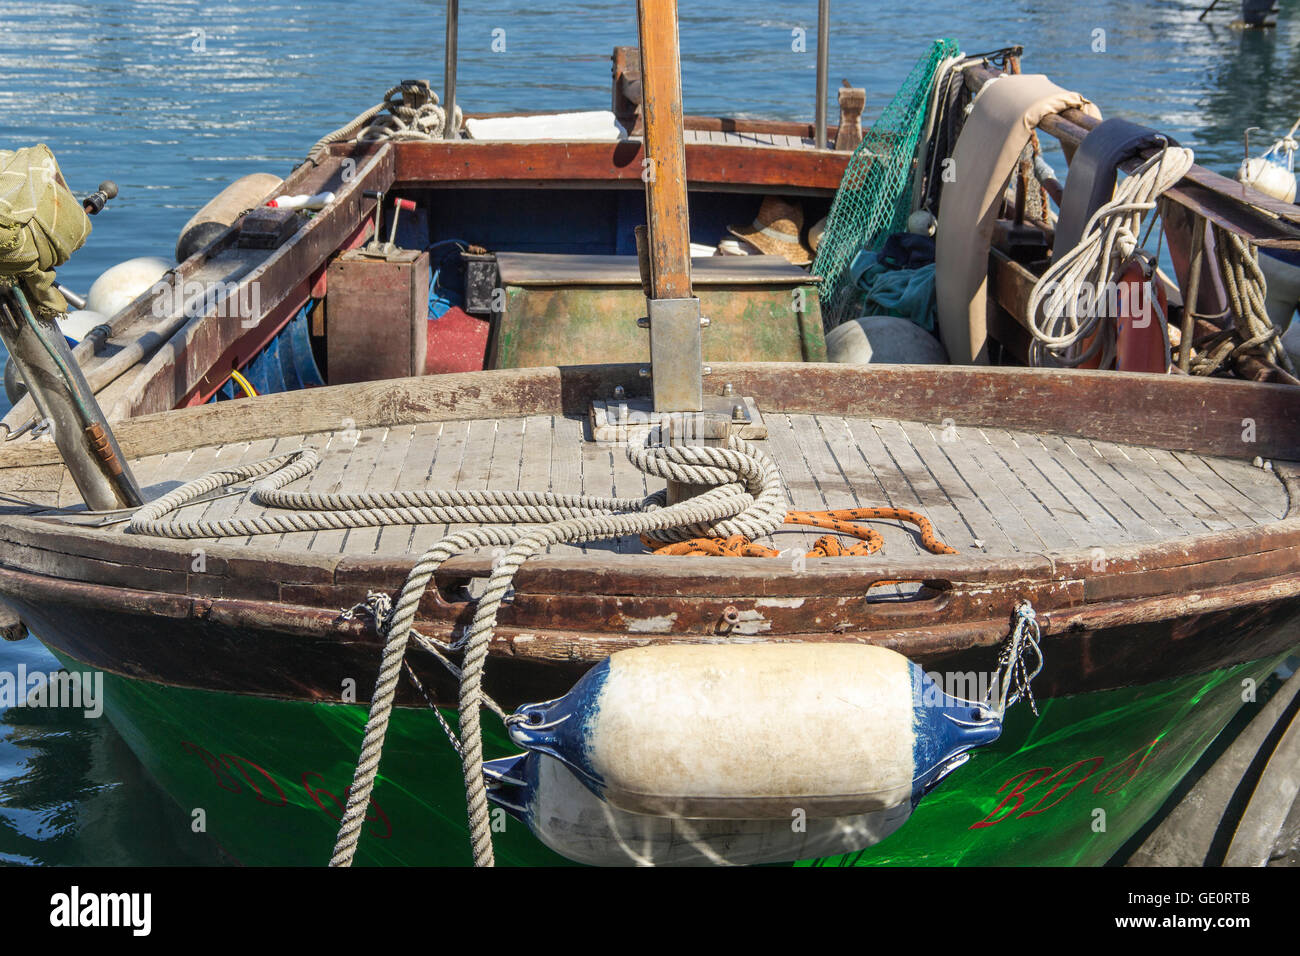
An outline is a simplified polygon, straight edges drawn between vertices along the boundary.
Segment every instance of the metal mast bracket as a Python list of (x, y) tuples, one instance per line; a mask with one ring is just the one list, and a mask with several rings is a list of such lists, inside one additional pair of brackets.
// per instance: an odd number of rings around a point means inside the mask
[(697, 297), (664, 299), (648, 299), (653, 405), (659, 411), (703, 411), (703, 371), (700, 302)]

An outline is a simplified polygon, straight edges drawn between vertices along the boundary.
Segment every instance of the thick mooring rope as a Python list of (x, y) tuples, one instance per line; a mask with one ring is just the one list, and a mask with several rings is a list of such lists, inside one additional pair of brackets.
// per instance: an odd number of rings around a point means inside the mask
[(1107, 300), (1123, 262), (1138, 248), (1142, 218), (1156, 207), (1156, 200), (1185, 176), (1195, 161), (1191, 150), (1179, 147), (1167, 147), (1142, 164), (1116, 188), (1113, 200), (1101, 206), (1090, 219), (1080, 242), (1055, 260), (1035, 285), (1028, 304), (1029, 327), (1034, 339), (1031, 348), (1031, 364), (1039, 366), (1077, 366), (1101, 353), (1100, 368), (1110, 367), (1114, 358), (1114, 324), (1103, 325), (1108, 317), (1098, 303)]
[[(935, 553), (955, 553), (938, 540), (927, 518), (907, 509), (867, 508), (825, 512), (789, 512), (776, 464), (754, 445), (733, 436), (726, 447), (687, 445), (628, 445), (627, 458), (643, 473), (672, 481), (712, 487), (697, 496), (669, 506), (664, 491), (645, 498), (621, 498), (520, 491), (449, 491), (421, 490), (335, 494), (284, 491), (285, 486), (313, 472), (321, 458), (312, 448), (204, 475), (135, 511), (128, 532), (175, 538), (237, 537), (288, 532), (434, 523), (478, 525), (449, 535), (421, 556), (412, 568), (395, 602), (373, 594), (366, 603), (385, 642), (357, 765), (330, 865), (351, 866), (375, 783), (410, 640), (429, 649), (429, 639), (413, 630), (418, 607), (439, 567), (452, 556), (474, 547), (497, 546), (509, 549), (494, 564), (469, 626), (456, 642), (433, 649), (440, 660), (459, 675), (459, 741), (448, 732), (462, 761), (473, 860), (480, 867), (494, 864), (487, 790), (483, 777), (482, 706), (503, 713), (483, 692), (483, 675), (499, 610), (523, 562), (554, 544), (636, 535), (659, 554), (704, 553), (701, 542), (739, 542), (768, 553), (752, 540), (771, 534), (789, 521), (856, 535), (864, 544), (846, 549), (829, 536), (817, 544), (825, 555), (866, 555), (881, 547), (880, 534), (856, 522), (880, 517), (915, 522), (927, 549)], [(246, 518), (186, 521), (175, 518), (175, 511), (249, 480), (249, 501), (281, 512)], [(442, 651), (464, 652), (458, 672)], [(750, 553), (738, 548), (719, 553)]]
[[(400, 94), (403, 88), (399, 85), (388, 90), (383, 100), (360, 114), (348, 123), (322, 137), (308, 152), (307, 162), (316, 163), (321, 153), (332, 143), (356, 139), (360, 141), (395, 140), (433, 140), (445, 138), (446, 110), (439, 102), (437, 94), (431, 92), (431, 101), (418, 108), (405, 105)], [(455, 129), (460, 130), (463, 116), (461, 109), (457, 105), (454, 119)]]
[(628, 458), (643, 472), (672, 480), (717, 486), (677, 505), (658, 507), (658, 495), (644, 501), (647, 509), (619, 514), (585, 515), (534, 527), (480, 528), (458, 532), (439, 543), (420, 559), (410, 573), (386, 625), (386, 644), (357, 768), (330, 866), (349, 866), (353, 860), (380, 759), (403, 660), (419, 603), (439, 566), (452, 555), (474, 545), (509, 544), (509, 551), (497, 561), (465, 634), (455, 646), (463, 649), (459, 703), (460, 734), (471, 842), (475, 866), (491, 866), (494, 862), (486, 788), (484, 781), (481, 726), (482, 678), (497, 614), (518, 569), (530, 557), (555, 543), (639, 534), (672, 541), (697, 535), (697, 529), (708, 528), (712, 534), (769, 534), (781, 526), (785, 512), (779, 476), (773, 463), (757, 447), (733, 436), (727, 448), (697, 446), (629, 447)]
[(1242, 353), (1257, 352), (1293, 377), (1297, 372), (1281, 342), (1281, 331), (1273, 323), (1268, 314), (1265, 302), (1267, 283), (1258, 261), (1258, 250), (1244, 238), (1212, 224), (1221, 272), (1234, 325), (1204, 344), (1201, 351), (1192, 357), (1189, 371), (1197, 375), (1211, 375)]

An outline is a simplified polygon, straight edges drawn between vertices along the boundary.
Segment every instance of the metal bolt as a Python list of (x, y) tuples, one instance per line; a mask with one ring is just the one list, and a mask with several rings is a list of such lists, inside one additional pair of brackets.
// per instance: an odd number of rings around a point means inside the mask
[(617, 385), (614, 389), (613, 394), (615, 399), (623, 399), (625, 396), (625, 388), (621, 385)]
[(734, 389), (732, 383), (728, 382), (723, 386), (723, 390), (722, 394), (725, 396), (730, 396), (734, 393)]
[(650, 321), (649, 317), (640, 317), (635, 321), (639, 328), (648, 329), (650, 328)]
[(745, 410), (742, 404), (739, 403), (732, 406), (732, 417), (733, 421), (744, 421), (746, 417)]
[(702, 316), (700, 318), (700, 326), (703, 328), (710, 326), (710, 318)]
[(702, 368), (702, 375), (710, 375), (712, 372), (712, 368), (708, 365), (704, 365)]
[(647, 379), (651, 377), (651, 369), (643, 367), (638, 370), (639, 377)]

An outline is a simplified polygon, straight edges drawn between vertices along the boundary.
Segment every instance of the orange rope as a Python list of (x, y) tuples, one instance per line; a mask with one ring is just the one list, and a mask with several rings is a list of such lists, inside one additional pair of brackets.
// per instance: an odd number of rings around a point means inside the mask
[[(920, 513), (906, 509), (887, 507), (869, 507), (821, 511), (792, 511), (787, 513), (785, 523), (823, 528), (858, 538), (862, 542), (847, 548), (835, 535), (825, 535), (818, 539), (806, 557), (868, 556), (881, 549), (885, 541), (878, 531), (857, 522), (874, 519), (900, 520), (915, 524), (920, 532), (921, 542), (927, 551), (936, 554), (957, 554), (956, 550), (937, 539), (932, 523)], [(643, 545), (660, 555), (680, 555), (746, 557), (779, 557), (781, 552), (773, 548), (755, 543), (742, 534), (724, 538), (697, 538), (675, 543), (661, 543), (642, 536)]]

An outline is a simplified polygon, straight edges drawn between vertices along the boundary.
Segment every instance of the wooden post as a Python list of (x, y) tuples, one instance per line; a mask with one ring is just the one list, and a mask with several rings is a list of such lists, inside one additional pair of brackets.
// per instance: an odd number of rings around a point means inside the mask
[(683, 119), (676, 0), (637, 0), (642, 66), (642, 84), (647, 166), (645, 171), (651, 266), (651, 285), (653, 298), (687, 298), (691, 296), (685, 155), (682, 133)]
[(838, 128), (834, 148), (838, 151), (853, 151), (863, 140), (863, 132), (861, 124), (861, 115), (865, 105), (865, 89), (849, 87), (844, 80), (844, 85), (838, 90), (839, 116)]
[(697, 412), (702, 409), (702, 351), (698, 300), (691, 293), (688, 204), (676, 0), (638, 0), (638, 22), (641, 54), (646, 163), (642, 173), (646, 184), (648, 250), (650, 273), (648, 311), (650, 322), (651, 371), (655, 410)]

